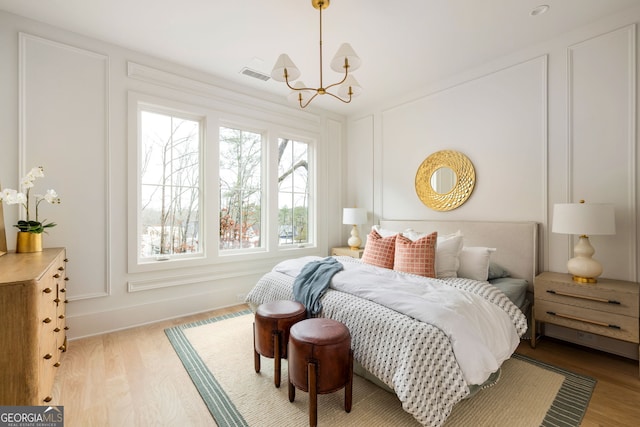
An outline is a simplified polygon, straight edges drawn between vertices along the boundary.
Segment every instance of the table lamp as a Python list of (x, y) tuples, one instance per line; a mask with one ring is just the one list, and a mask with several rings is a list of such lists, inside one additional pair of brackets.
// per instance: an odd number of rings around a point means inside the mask
[(579, 235), (579, 239), (574, 248), (574, 257), (568, 261), (567, 266), (569, 273), (573, 275), (573, 281), (581, 283), (597, 283), (597, 278), (603, 271), (602, 264), (592, 257), (595, 252), (589, 241), (588, 235), (608, 235), (615, 234), (615, 217), (614, 206), (610, 204), (585, 203), (583, 199), (578, 203), (554, 204), (552, 232), (557, 233)]
[(356, 227), (360, 224), (365, 224), (367, 221), (367, 213), (366, 209), (362, 208), (343, 208), (343, 224), (352, 225), (352, 229), (348, 243), (349, 247), (353, 250), (359, 249), (362, 242), (359, 236), (358, 227)]

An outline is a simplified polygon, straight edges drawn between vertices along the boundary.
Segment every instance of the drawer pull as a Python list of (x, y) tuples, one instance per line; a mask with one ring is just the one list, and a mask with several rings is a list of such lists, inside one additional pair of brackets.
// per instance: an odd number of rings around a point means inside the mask
[(64, 271), (64, 267), (62, 266), (61, 266), (57, 269), (60, 271)]
[(60, 332), (60, 328), (56, 327), (54, 330), (54, 332), (57, 332), (55, 333)]
[(47, 294), (51, 293), (52, 291), (52, 289), (48, 287), (44, 289), (43, 292)]
[(48, 360), (52, 358), (53, 356), (49, 353), (47, 353), (44, 357), (44, 359)]
[(61, 300), (59, 298), (55, 298), (57, 299), (54, 299), (54, 301), (56, 304), (60, 302)]
[(622, 304), (618, 301), (605, 299), (606, 298), (601, 298), (582, 295), (568, 293), (556, 291), (554, 290), (547, 290), (546, 292), (551, 294), (570, 297), (575, 298), (584, 299), (598, 302), (602, 302), (612, 304), (619, 305)]
[(59, 319), (63, 319), (66, 317), (64, 316), (66, 315), (62, 314), (58, 316)]
[(48, 396), (44, 398), (43, 401), (46, 402), (50, 402), (52, 399), (52, 397), (50, 396)]
[(568, 319), (596, 325), (610, 328), (614, 329), (621, 330), (621, 327), (617, 325), (609, 324), (602, 322), (595, 321), (578, 317), (562, 314), (560, 314), (550, 311), (545, 312), (550, 315)]
[(44, 319), (43, 322), (43, 323), (47, 324), (52, 322), (52, 319), (49, 317), (48, 317)]
[(61, 274), (57, 273), (53, 275), (54, 278), (58, 278), (61, 276), (59, 275)]
[(65, 281), (69, 281), (69, 277), (65, 277), (64, 279)]
[(66, 352), (66, 346), (64, 345), (60, 345), (62, 346), (58, 347), (58, 349), (64, 352), (65, 350)]
[(61, 294), (62, 293), (66, 293), (66, 289), (65, 288), (61, 288), (63, 289), (60, 289)]
[(62, 364), (60, 362), (56, 362), (53, 366), (56, 367), (58, 367)]

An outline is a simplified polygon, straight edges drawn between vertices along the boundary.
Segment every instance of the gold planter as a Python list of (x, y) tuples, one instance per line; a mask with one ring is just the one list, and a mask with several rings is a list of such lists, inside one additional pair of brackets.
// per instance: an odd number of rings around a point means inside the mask
[(18, 232), (17, 234), (16, 253), (21, 253), (42, 252), (42, 233)]

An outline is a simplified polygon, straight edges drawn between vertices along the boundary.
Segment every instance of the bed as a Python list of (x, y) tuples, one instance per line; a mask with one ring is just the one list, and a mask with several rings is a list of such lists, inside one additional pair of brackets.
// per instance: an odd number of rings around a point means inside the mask
[[(370, 255), (367, 262), (347, 257), (336, 257), (344, 269), (334, 275), (328, 289), (322, 294), (320, 315), (344, 322), (351, 332), (354, 357), (366, 377), (370, 377), (393, 391), (402, 403), (403, 408), (424, 426), (440, 426), (444, 424), (455, 404), (499, 380), (499, 365), (509, 357), (527, 330), (527, 319), (523, 312), (527, 307), (527, 294), (538, 271), (538, 224), (534, 222), (444, 221), (404, 221), (382, 220), (368, 239), (374, 242), (379, 238), (388, 241), (399, 233), (413, 242), (432, 242), (436, 231), (438, 239), (436, 249), (444, 250), (453, 241), (463, 240), (456, 258), (458, 271), (462, 273), (463, 253), (479, 252), (488, 257), (485, 278), (451, 277), (439, 263), (437, 279), (427, 279), (414, 272), (399, 272), (370, 263), (375, 244), (368, 241), (364, 251)], [(321, 257), (305, 257), (282, 262), (262, 277), (247, 296), (247, 302), (252, 309), (263, 303), (275, 300), (294, 299), (293, 285), (296, 277), (308, 262), (322, 262)], [(501, 288), (508, 280), (518, 284), (513, 295)], [(490, 264), (492, 268), (498, 282), (496, 286), (489, 282)], [(436, 252), (436, 260), (445, 260), (444, 252)], [(474, 269), (467, 268), (464, 275), (474, 276)], [(436, 298), (449, 298), (442, 304)], [(478, 324), (488, 325), (481, 332)]]

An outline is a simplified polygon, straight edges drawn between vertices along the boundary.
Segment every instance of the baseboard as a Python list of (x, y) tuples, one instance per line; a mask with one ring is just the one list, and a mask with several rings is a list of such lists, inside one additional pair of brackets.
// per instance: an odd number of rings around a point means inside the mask
[(247, 291), (235, 286), (231, 286), (222, 289), (218, 288), (204, 294), (193, 294), (176, 297), (166, 300), (154, 301), (150, 303), (115, 308), (112, 310), (72, 315), (67, 315), (67, 323), (70, 327), (67, 336), (70, 341), (78, 339), (136, 327), (157, 322), (191, 315), (236, 305), (243, 303)]

